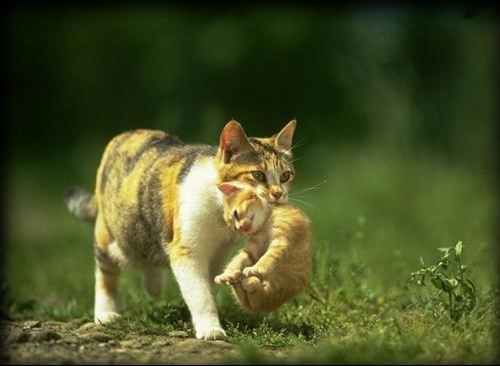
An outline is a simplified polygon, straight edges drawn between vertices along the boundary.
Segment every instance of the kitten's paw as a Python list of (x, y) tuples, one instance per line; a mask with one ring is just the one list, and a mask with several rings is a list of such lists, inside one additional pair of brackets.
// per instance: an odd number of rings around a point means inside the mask
[(263, 285), (261, 281), (258, 277), (252, 276), (247, 278), (246, 278), (241, 281), (241, 284), (244, 290), (248, 293), (253, 293), (262, 288), (264, 286)]
[(98, 324), (102, 324), (109, 323), (115, 320), (120, 317), (120, 314), (110, 311), (102, 311), (104, 312), (97, 313), (94, 318), (94, 322)]
[(220, 284), (232, 284), (238, 282), (240, 277), (241, 273), (240, 271), (235, 271), (231, 272), (225, 272), (215, 277), (215, 283)]
[(224, 274), (220, 274), (222, 275), (217, 275), (214, 280), (215, 283), (218, 284), (224, 284), (226, 283), (226, 279)]
[(197, 330), (196, 335), (197, 339), (208, 340), (224, 340), (228, 337), (227, 336), (224, 330), (220, 327), (216, 326), (215, 326), (204, 328)]
[(245, 277), (249, 277), (254, 276), (259, 278), (263, 278), (265, 275), (259, 268), (255, 266), (250, 266), (252, 267), (247, 267), (243, 269), (243, 274)]

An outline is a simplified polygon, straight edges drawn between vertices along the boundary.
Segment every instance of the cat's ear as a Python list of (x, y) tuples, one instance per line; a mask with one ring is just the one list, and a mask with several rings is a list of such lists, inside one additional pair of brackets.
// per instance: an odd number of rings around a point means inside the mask
[(232, 157), (237, 154), (249, 150), (253, 148), (241, 125), (235, 120), (231, 120), (226, 124), (221, 133), (220, 138), (219, 150), (221, 154), (221, 158), (225, 164), (229, 163)]
[(218, 184), (218, 189), (228, 197), (230, 197), (239, 192), (243, 189), (234, 184), (226, 182), (225, 182)]
[(287, 124), (275, 137), (275, 147), (286, 154), (291, 155), (292, 144), (293, 136), (297, 123), (295, 119)]

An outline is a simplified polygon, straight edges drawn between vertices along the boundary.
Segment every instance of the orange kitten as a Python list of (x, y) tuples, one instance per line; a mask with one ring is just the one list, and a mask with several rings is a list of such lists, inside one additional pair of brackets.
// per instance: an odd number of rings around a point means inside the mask
[(270, 312), (295, 296), (303, 290), (309, 281), (311, 268), (312, 238), (309, 219), (302, 211), (288, 204), (269, 204), (251, 189), (235, 182), (219, 184), (219, 189), (225, 194), (226, 198), (224, 205), (224, 218), (228, 224), (241, 234), (250, 236), (249, 244), (232, 259), (225, 269), (223, 273), (215, 277), (215, 282), (220, 284), (225, 283), (231, 285), (238, 302), (244, 308), (253, 312)]

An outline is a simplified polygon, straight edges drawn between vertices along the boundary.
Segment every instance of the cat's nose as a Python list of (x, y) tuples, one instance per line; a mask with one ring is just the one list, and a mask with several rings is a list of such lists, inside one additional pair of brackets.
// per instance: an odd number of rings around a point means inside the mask
[(283, 194), (283, 192), (281, 191), (274, 191), (273, 193), (272, 191), (272, 195), (277, 201)]

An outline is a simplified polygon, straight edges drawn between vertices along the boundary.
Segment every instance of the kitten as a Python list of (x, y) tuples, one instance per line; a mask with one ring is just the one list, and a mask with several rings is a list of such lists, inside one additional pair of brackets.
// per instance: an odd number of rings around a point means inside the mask
[(230, 121), (223, 128), (218, 146), (188, 144), (161, 131), (140, 129), (122, 133), (111, 140), (105, 149), (97, 174), (94, 195), (79, 188), (68, 189), (65, 198), (69, 211), (79, 218), (95, 222), (95, 299), (94, 318), (96, 322), (108, 322), (118, 316), (117, 291), (120, 272), (123, 267), (135, 267), (142, 271), (146, 290), (153, 296), (161, 295), (164, 285), (165, 268), (170, 267), (179, 285), (183, 298), (189, 308), (197, 339), (226, 339), (226, 333), (221, 327), (214, 299), (216, 288), (212, 278), (222, 270), (226, 252), (241, 239), (240, 234), (228, 227), (223, 218), (223, 195), (216, 186), (225, 181), (244, 182), (261, 191), (273, 202), (285, 202), (294, 176), (294, 169), (291, 160), (291, 144), (296, 122), (292, 120), (277, 134), (267, 138), (248, 138), (238, 121)]
[(238, 302), (243, 308), (253, 312), (268, 312), (277, 308), (301, 292), (309, 281), (311, 269), (312, 239), (309, 219), (302, 211), (286, 203), (269, 203), (254, 192), (252, 188), (233, 182), (219, 184), (219, 189), (225, 194), (224, 217), (228, 225), (232, 226), (237, 232), (250, 237), (249, 244), (232, 259), (225, 269), (223, 273), (215, 277), (215, 282), (219, 284), (224, 283), (231, 285)]

